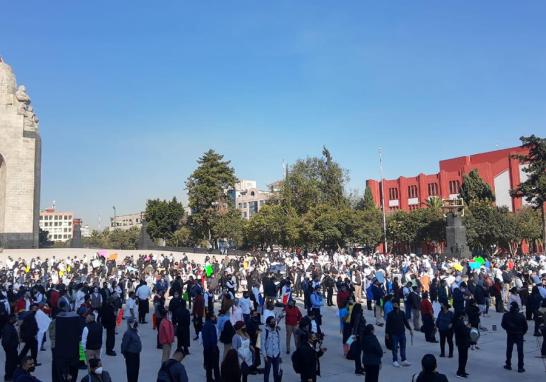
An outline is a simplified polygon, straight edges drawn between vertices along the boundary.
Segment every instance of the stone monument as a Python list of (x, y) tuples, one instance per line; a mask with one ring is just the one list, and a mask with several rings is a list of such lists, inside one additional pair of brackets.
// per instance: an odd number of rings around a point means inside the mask
[(466, 229), (462, 222), (462, 218), (464, 215), (464, 202), (460, 199), (453, 200), (445, 200), (442, 207), (444, 211), (447, 220), (446, 225), (446, 255), (449, 258), (466, 259), (470, 258), (471, 254), (467, 244)]
[(41, 141), (38, 128), (38, 119), (35, 114), (25, 87), (21, 85), (17, 87), (16, 80), (11, 68), (0, 57), (0, 247), (9, 248), (37, 248), (39, 241), (39, 212), (41, 161)]

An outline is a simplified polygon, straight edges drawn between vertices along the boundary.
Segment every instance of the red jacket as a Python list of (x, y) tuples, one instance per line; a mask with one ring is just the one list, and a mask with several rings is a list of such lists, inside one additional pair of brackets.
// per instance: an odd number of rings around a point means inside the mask
[(167, 318), (163, 318), (161, 321), (159, 328), (159, 342), (161, 345), (168, 344), (172, 344), (174, 341), (174, 328), (172, 322)]
[(204, 316), (205, 304), (204, 298), (202, 294), (199, 294), (195, 296), (193, 303), (192, 313), (194, 316), (202, 318)]
[(352, 294), (348, 291), (346, 290), (344, 291), (339, 291), (337, 295), (337, 305), (339, 309), (344, 308), (347, 302), (347, 301), (351, 295)]
[(433, 308), (431, 302), (427, 299), (423, 299), (421, 302), (420, 308), (422, 316), (423, 315), (429, 315), (433, 316)]
[(285, 319), (286, 325), (294, 326), (298, 325), (298, 324), (302, 318), (302, 315), (298, 307), (294, 306), (295, 307), (287, 306), (285, 309), (286, 318)]

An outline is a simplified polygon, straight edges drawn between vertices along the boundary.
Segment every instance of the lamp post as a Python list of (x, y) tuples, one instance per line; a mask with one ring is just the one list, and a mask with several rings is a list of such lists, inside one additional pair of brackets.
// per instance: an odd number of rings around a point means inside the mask
[(387, 238), (386, 214), (385, 212), (384, 191), (383, 163), (382, 150), (380, 146), (378, 150), (379, 152), (379, 163), (380, 167), (381, 185), (381, 200), (382, 214), (383, 222), (384, 244), (384, 249), (385, 253), (388, 253)]

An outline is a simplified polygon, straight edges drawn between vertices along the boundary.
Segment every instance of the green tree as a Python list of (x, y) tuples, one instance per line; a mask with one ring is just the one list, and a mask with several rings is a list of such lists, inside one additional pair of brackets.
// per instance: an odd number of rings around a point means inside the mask
[(352, 234), (351, 240), (356, 244), (360, 244), (373, 250), (382, 240), (382, 216), (380, 210), (376, 208), (365, 208), (365, 209), (353, 211), (353, 217), (351, 230)]
[(40, 227), (39, 234), (39, 248), (47, 248), (51, 247), (53, 243), (48, 239), (49, 232), (41, 229)]
[(191, 230), (185, 225), (183, 225), (175, 231), (170, 239), (167, 244), (170, 246), (176, 247), (180, 247), (189, 245), (191, 242), (190, 237), (191, 239)]
[(363, 198), (360, 199), (357, 203), (355, 207), (355, 209), (360, 210), (368, 210), (377, 209), (376, 205), (373, 198), (372, 192), (369, 186), (366, 186)]
[(176, 198), (169, 201), (156, 199), (147, 201), (145, 215), (145, 219), (147, 223), (147, 231), (152, 240), (156, 241), (160, 239), (167, 241), (171, 239), (173, 234), (180, 228), (184, 217), (184, 209), (182, 203), (178, 202)]
[(426, 207), (429, 208), (440, 210), (441, 210), (443, 203), (441, 198), (436, 196), (431, 196), (427, 199), (426, 203)]
[(218, 213), (211, 228), (211, 235), (214, 240), (225, 239), (238, 245), (242, 244), (244, 235), (243, 231), (245, 222), (239, 211), (232, 207)]
[(494, 195), (489, 185), (483, 181), (479, 174), (477, 170), (472, 170), (470, 173), (463, 175), (463, 183), (460, 190), (460, 196), (464, 201), (468, 205), (474, 201), (495, 201)]
[(116, 229), (107, 233), (107, 239), (106, 244), (103, 248), (124, 249), (137, 249), (137, 244), (139, 239), (140, 233), (140, 229), (137, 227), (132, 227), (127, 230)]
[(523, 182), (517, 188), (512, 191), (512, 196), (523, 197), (531, 205), (536, 209), (541, 211), (542, 217), (542, 235), (543, 243), (546, 243), (546, 149), (546, 139), (532, 135), (528, 137), (521, 137), (522, 146), (528, 150), (528, 155), (514, 155), (514, 157), (527, 165), (522, 169), (527, 175), (527, 179)]
[(329, 151), (325, 147), (321, 158), (314, 157), (303, 160), (298, 160), (294, 165), (289, 168), (281, 190), (280, 201), (283, 206), (287, 208), (293, 208), (299, 216), (306, 214), (312, 208), (320, 204), (327, 204), (338, 207), (345, 207), (349, 204), (344, 195), (343, 191), (348, 178), (347, 172), (336, 162), (333, 159)]
[(213, 239), (213, 227), (218, 217), (220, 212), (228, 207), (230, 202), (227, 196), (227, 190), (233, 188), (237, 180), (235, 176), (234, 170), (230, 165), (230, 161), (225, 161), (223, 155), (218, 154), (213, 150), (209, 150), (200, 157), (197, 162), (198, 166), (187, 180), (186, 185), (188, 191), (189, 203), (192, 213), (189, 219), (189, 224), (193, 234), (198, 240), (208, 240), (212, 245)]
[(257, 214), (251, 217), (246, 226), (246, 232), (247, 242), (252, 245), (260, 246), (262, 249), (268, 246), (268, 245), (279, 244), (283, 242), (283, 226), (284, 218), (283, 207), (279, 205), (264, 205)]
[(407, 253), (411, 252), (417, 238), (417, 234), (419, 230), (419, 223), (415, 215), (404, 211), (396, 211), (396, 212), (388, 216), (387, 225), (387, 238), (391, 243), (390, 248), (393, 248), (393, 252), (398, 252)]
[(536, 249), (541, 242), (542, 244), (542, 223), (541, 214), (536, 210), (532, 208), (524, 208), (515, 213), (516, 219), (516, 228), (515, 230), (518, 235), (519, 244), (524, 240), (531, 246)]
[(505, 220), (502, 212), (494, 206), (491, 202), (485, 201), (474, 201), (469, 206), (465, 213), (463, 221), (466, 228), (467, 240), (469, 248), (474, 251), (483, 251), (490, 254), (494, 252), (506, 233), (502, 231), (506, 228)]

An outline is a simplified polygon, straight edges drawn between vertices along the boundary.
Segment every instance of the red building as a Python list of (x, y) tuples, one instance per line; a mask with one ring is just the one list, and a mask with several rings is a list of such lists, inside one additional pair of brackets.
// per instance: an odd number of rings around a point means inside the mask
[[(510, 196), (510, 190), (517, 187), (528, 176), (521, 170), (525, 165), (520, 163), (517, 159), (510, 158), (514, 154), (527, 154), (527, 149), (520, 147), (516, 147), (439, 161), (440, 172), (430, 175), (420, 174), (414, 177), (400, 177), (396, 179), (384, 180), (385, 203), (386, 211), (404, 210), (408, 211), (426, 206), (429, 197), (438, 197), (442, 199), (450, 199), (457, 198), (464, 174), (476, 169), (483, 180), (489, 184), (495, 195), (497, 206), (505, 206), (511, 211), (519, 210), (525, 202), (520, 198), (514, 198)], [(365, 183), (371, 190), (376, 206), (381, 208), (381, 181), (368, 179)]]

